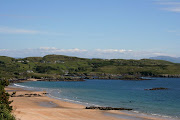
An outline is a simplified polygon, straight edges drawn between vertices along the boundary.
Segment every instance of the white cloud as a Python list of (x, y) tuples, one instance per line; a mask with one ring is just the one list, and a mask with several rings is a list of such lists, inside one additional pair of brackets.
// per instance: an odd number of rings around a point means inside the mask
[(71, 56), (75, 56), (85, 58), (96, 58), (113, 59), (139, 59), (152, 57), (162, 55), (168, 55), (160, 52), (144, 51), (137, 51), (121, 49), (100, 49), (90, 50), (74, 48), (75, 49), (60, 49), (53, 47), (40, 47), (42, 48), (34, 49), (30, 49), (16, 50), (0, 49), (0, 56), (20, 57), (38, 56), (44, 56), (50, 54), (66, 55)]
[(33, 18), (51, 18), (48, 16), (32, 16), (28, 15), (30, 16), (26, 15), (22, 15), (12, 14), (0, 14), (1, 17), (10, 17), (23, 19), (22, 18), (28, 19)]
[(173, 12), (180, 12), (180, 7), (171, 7), (169, 8), (163, 8), (163, 10), (165, 10)]
[(0, 52), (5, 51), (7, 51), (7, 49), (0, 49)]
[(43, 50), (56, 53), (57, 52), (65, 52), (63, 53), (70, 52), (85, 52), (88, 50), (75, 48), (73, 49), (58, 49), (54, 47), (40, 47), (40, 50)]
[(34, 30), (32, 30), (20, 29), (5, 27), (0, 27), (0, 33), (14, 34), (37, 34), (42, 33), (42, 32)]
[(180, 13), (180, 2), (174, 2), (171, 0), (172, 1), (168, 0), (164, 1), (166, 0), (161, 0), (157, 2), (159, 4), (163, 6), (162, 9), (162, 10), (166, 10), (167, 11)]
[(96, 49), (97, 52), (112, 53), (115, 52), (123, 53), (128, 52), (132, 52), (132, 50), (118, 49)]
[(53, 50), (58, 48), (52, 47), (40, 47), (41, 50)]
[(49, 32), (42, 31), (32, 30), (22, 29), (16, 28), (4, 27), (0, 27), (0, 33), (7, 34), (38, 34), (53, 35), (57, 35), (64, 36), (64, 34), (63, 33)]
[(176, 30), (170, 30), (167, 32), (172, 33), (178, 36), (180, 35), (180, 31)]
[(166, 1), (163, 1), (159, 2), (159, 4), (166, 5), (180, 5), (180, 2), (170, 2)]

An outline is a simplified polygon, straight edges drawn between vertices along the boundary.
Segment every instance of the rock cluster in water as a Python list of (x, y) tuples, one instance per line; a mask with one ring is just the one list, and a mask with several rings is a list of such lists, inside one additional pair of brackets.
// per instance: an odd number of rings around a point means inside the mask
[(47, 93), (42, 93), (43, 95), (35, 93), (33, 94), (22, 94), (18, 95), (12, 94), (11, 97), (41, 97), (46, 94), (49, 94)]
[(144, 90), (168, 90), (168, 88), (159, 87), (159, 88), (146, 89)]
[(106, 107), (99, 107), (91, 106), (89, 107), (84, 108), (87, 109), (93, 109), (106, 110), (131, 110), (133, 109), (125, 108), (120, 108)]

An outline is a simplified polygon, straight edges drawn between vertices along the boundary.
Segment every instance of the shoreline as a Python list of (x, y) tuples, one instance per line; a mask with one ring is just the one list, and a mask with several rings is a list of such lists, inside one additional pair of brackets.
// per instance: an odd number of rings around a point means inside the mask
[(25, 90), (22, 88), (8, 87), (6, 88), (7, 92), (12, 93), (13, 91), (17, 91), (16, 93), (17, 95), (28, 94), (41, 94), (43, 95), (40, 97), (12, 97), (9, 99), (15, 101), (11, 104), (13, 107), (13, 113), (16, 117), (17, 118), (21, 120), (37, 120), (35, 119), (43, 120), (47, 120), (51, 119), (58, 120), (72, 120), (70, 119), (77, 120), (126, 120), (140, 119), (147, 120), (168, 120), (171, 118), (166, 119), (166, 118), (157, 117), (145, 115), (141, 115), (140, 113), (136, 114), (134, 114), (126, 112), (117, 111), (113, 110), (107, 111), (93, 110), (89, 110), (85, 109), (86, 106), (80, 104), (74, 103), (69, 102), (49, 97), (43, 94), (46, 91), (37, 91)]
[(82, 76), (76, 76), (79, 78), (64, 79), (55, 79), (51, 78), (45, 79), (30, 78), (20, 79), (9, 79), (10, 83), (19, 83), (23, 82), (36, 81), (46, 81), (50, 82), (61, 81), (67, 81), (71, 82), (78, 81), (78, 82), (80, 81), (82, 82), (90, 79), (93, 80), (120, 80), (135, 81), (139, 81), (150, 80), (154, 80), (154, 78), (180, 78), (180, 77), (168, 77), (156, 76), (152, 76), (154, 77), (150, 76), (145, 77), (141, 76), (140, 78), (109, 78), (105, 77), (95, 78), (88, 78), (86, 77), (82, 78)]

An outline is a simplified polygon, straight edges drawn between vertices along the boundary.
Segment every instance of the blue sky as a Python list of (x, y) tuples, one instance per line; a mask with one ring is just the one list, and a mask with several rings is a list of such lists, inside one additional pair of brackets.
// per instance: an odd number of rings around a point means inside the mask
[(180, 55), (180, 12), (180, 0), (31, 0), (27, 1), (23, 0), (0, 0), (0, 55), (5, 55), (15, 57), (38, 56), (42, 56), (48, 54), (62, 54), (83, 57), (118, 58), (135, 59), (144, 58), (161, 55), (167, 55), (179, 57)]

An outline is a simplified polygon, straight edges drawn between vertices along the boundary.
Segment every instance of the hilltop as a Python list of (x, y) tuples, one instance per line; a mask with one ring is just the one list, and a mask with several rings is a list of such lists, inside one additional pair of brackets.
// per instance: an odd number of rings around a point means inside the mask
[(150, 57), (150, 59), (160, 60), (164, 60), (176, 63), (180, 63), (180, 57), (176, 57), (164, 56), (159, 56), (155, 57)]

